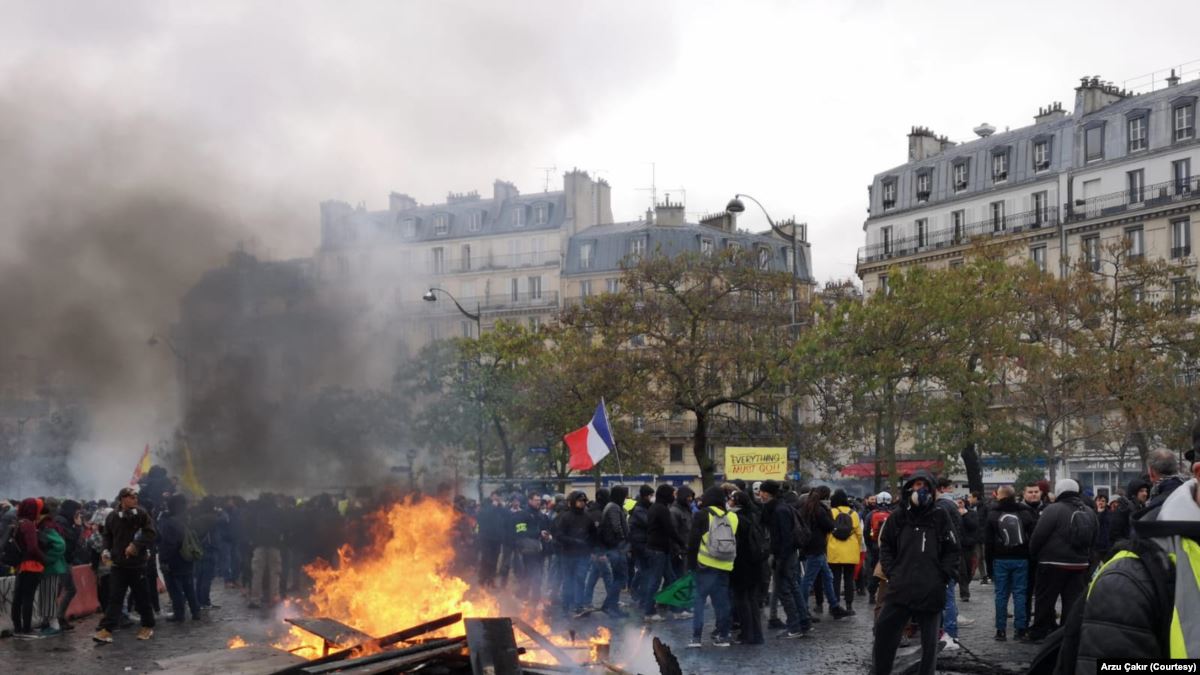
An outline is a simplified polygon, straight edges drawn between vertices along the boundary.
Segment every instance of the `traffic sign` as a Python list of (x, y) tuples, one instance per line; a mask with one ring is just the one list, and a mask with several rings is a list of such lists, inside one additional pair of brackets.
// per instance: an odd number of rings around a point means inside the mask
[(797, 471), (793, 471), (788, 474), (789, 480), (794, 481), (800, 481), (802, 475)]
[(799, 450), (798, 446), (789, 446), (788, 451), (788, 461), (795, 461), (799, 459)]

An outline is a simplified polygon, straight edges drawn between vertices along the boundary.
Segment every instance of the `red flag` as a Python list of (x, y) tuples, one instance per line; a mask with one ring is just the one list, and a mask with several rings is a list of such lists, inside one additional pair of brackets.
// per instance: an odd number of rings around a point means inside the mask
[(140, 459), (134, 469), (130, 483), (131, 486), (136, 485), (140, 480), (140, 478), (148, 472), (151, 466), (149, 453), (150, 451), (148, 443), (147, 443)]

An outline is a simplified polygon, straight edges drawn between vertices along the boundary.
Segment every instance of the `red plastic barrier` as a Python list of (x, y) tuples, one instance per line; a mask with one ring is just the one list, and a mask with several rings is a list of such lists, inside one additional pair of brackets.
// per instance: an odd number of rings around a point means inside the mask
[(67, 612), (68, 618), (75, 618), (89, 615), (99, 610), (96, 576), (89, 565), (79, 565), (72, 567), (71, 572), (78, 592), (68, 607)]

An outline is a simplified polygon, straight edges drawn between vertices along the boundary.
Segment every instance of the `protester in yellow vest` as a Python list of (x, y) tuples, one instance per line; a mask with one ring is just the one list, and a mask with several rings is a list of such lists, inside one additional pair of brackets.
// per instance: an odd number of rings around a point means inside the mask
[(728, 647), (731, 643), (732, 617), (729, 588), (729, 580), (736, 555), (737, 514), (727, 510), (725, 492), (719, 487), (712, 487), (704, 492), (699, 509), (693, 519), (688, 550), (695, 563), (695, 583), (692, 639), (688, 648), (701, 648), (704, 623), (705, 602), (711, 597), (716, 621), (716, 636), (713, 642), (714, 647)]

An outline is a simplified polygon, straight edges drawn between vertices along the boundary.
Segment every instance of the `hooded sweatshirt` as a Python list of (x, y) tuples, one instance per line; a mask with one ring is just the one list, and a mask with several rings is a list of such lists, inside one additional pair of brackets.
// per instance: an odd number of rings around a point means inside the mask
[(38, 538), (37, 523), (38, 517), (42, 509), (42, 500), (35, 498), (27, 498), (22, 501), (18, 507), (17, 512), (18, 519), (16, 537), (22, 552), (22, 560), (17, 569), (20, 572), (44, 573), (45, 556), (39, 545)]
[(590, 552), (596, 528), (595, 524), (582, 508), (575, 507), (578, 498), (585, 496), (583, 492), (575, 491), (568, 498), (568, 509), (560, 514), (554, 523), (555, 532), (554, 537), (561, 547), (562, 554), (570, 556), (577, 556), (586, 555)]
[(623, 505), (628, 493), (626, 486), (615, 486), (610, 493), (610, 501), (605, 506), (601, 514), (598, 537), (602, 546), (607, 550), (616, 550), (626, 545), (629, 537), (628, 514), (624, 509)]
[(684, 540), (680, 538), (673, 521), (670, 508), (674, 501), (675, 496), (673, 487), (669, 485), (660, 485), (657, 489), (655, 496), (655, 501), (648, 511), (648, 529), (647, 548), (653, 550), (665, 553), (680, 551), (684, 548)]
[[(938, 612), (944, 607), (946, 587), (949, 580), (955, 578), (958, 569), (960, 549), (952, 523), (944, 510), (935, 506), (936, 492), (932, 475), (926, 471), (918, 471), (904, 483), (900, 503), (884, 525), (880, 534), (880, 561), (883, 573), (888, 580), (887, 600), (920, 612)], [(926, 484), (915, 504), (913, 486), (916, 479), (923, 479)]]
[[(716, 569), (728, 572), (734, 567), (732, 562), (727, 563), (713, 562), (713, 564), (704, 563), (700, 555), (702, 545), (707, 546), (707, 538), (709, 527), (709, 516), (713, 513), (725, 513), (726, 504), (725, 493), (720, 487), (714, 486), (705, 491), (701, 499), (700, 509), (694, 514), (687, 550), (689, 559), (692, 569), (697, 569), (700, 563), (707, 569)], [(731, 519), (735, 536), (738, 528), (736, 513)]]

